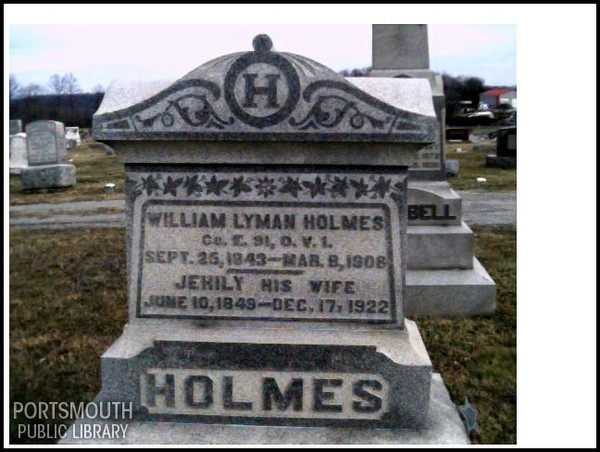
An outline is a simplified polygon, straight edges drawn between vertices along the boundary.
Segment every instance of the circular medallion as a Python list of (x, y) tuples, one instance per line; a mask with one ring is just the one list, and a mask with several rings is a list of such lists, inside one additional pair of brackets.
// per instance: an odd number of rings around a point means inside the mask
[(298, 75), (290, 62), (283, 57), (270, 51), (270, 42), (254, 39), (257, 43), (255, 52), (250, 52), (243, 55), (234, 62), (226, 75), (224, 82), (224, 98), (233, 115), (245, 123), (258, 128), (262, 128), (275, 125), (287, 118), (293, 111), (297, 104), (300, 96), (300, 84)]

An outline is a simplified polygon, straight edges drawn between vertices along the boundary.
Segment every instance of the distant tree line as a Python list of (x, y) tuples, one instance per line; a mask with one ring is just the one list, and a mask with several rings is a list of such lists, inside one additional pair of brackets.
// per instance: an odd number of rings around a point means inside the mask
[(80, 94), (39, 95), (15, 99), (10, 101), (10, 119), (21, 119), (24, 125), (37, 120), (52, 120), (61, 122), (68, 126), (87, 128), (92, 127), (92, 116), (98, 109), (104, 96), (103, 93), (84, 93)]
[(454, 77), (444, 72), (442, 76), (444, 87), (444, 93), (446, 101), (446, 107), (448, 108), (461, 101), (471, 101), (476, 108), (480, 100), (479, 97), (481, 93), (491, 88), (486, 85), (483, 79), (476, 77), (468, 77), (462, 76)]
[(340, 75), (344, 77), (364, 77), (368, 76), (372, 69), (372, 68), (373, 67), (370, 66), (363, 68), (348, 69), (345, 69), (339, 72)]
[[(462, 101), (470, 101), (473, 108), (477, 108), (480, 101), (480, 94), (494, 87), (485, 84), (484, 80), (478, 77), (470, 76), (453, 76), (443, 72), (442, 77), (443, 81), (447, 115), (447, 120), (449, 119), (455, 106)], [(361, 77), (368, 76), (371, 71), (371, 67), (357, 69), (344, 69), (338, 73), (345, 77)], [(515, 88), (503, 86), (497, 88)]]
[(55, 74), (50, 77), (47, 87), (34, 83), (22, 86), (14, 75), (10, 75), (9, 83), (10, 95), (10, 108), (9, 113), (11, 119), (21, 119), (24, 125), (37, 120), (53, 120), (61, 122), (68, 126), (87, 128), (92, 127), (92, 116), (99, 107), (104, 95), (104, 88), (100, 85), (96, 85), (91, 93), (82, 93), (77, 80), (72, 73), (61, 75)]

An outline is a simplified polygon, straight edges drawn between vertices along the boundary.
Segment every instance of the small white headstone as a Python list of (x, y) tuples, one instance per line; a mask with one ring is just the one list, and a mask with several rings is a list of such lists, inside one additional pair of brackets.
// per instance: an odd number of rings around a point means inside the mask
[(9, 167), (11, 173), (16, 174), (20, 173), (21, 170), (28, 167), (27, 152), (27, 137), (25, 133), (19, 133), (10, 136), (10, 146), (9, 144), (10, 160)]
[(65, 127), (65, 138), (67, 145), (67, 149), (71, 149), (75, 147), (79, 147), (81, 144), (81, 140), (79, 132), (79, 127)]

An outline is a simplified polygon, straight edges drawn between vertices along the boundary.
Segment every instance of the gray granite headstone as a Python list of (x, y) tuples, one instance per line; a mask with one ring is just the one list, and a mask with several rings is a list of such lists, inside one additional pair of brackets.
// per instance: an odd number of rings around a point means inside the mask
[[(94, 139), (108, 141), (126, 164), (128, 287), (129, 322), (122, 336), (102, 357), (102, 391), (96, 400), (132, 401), (137, 425), (179, 423), (324, 427), (326, 438), (339, 434), (339, 427), (382, 428), (395, 432), (428, 428), (431, 411), (431, 363), (415, 324), (403, 316), (406, 262), (407, 174), (418, 149), (434, 141), (437, 125), (427, 80), (392, 81), (397, 89), (387, 93), (353, 84), (322, 65), (298, 55), (273, 51), (269, 37), (261, 34), (254, 39), (252, 51), (227, 55), (205, 64), (173, 83), (111, 84), (93, 121)], [(248, 444), (258, 439), (248, 432)]]
[(21, 182), (24, 189), (54, 188), (69, 187), (76, 184), (76, 173), (74, 165), (66, 163), (66, 144), (64, 126), (61, 122), (41, 120), (26, 124), (27, 138), (27, 157), (29, 166), (21, 172)]
[(497, 156), (502, 157), (517, 157), (517, 126), (511, 127), (502, 128), (498, 130), (497, 145)]
[(17, 120), (10, 120), (10, 126), (9, 131), (10, 135), (14, 135), (23, 132), (22, 123), (23, 122), (19, 119)]
[(62, 123), (55, 121), (41, 120), (26, 124), (28, 160), (30, 166), (60, 164), (66, 162), (66, 145), (64, 127)]
[(486, 166), (490, 167), (505, 168), (516, 168), (517, 164), (517, 129), (516, 125), (511, 127), (504, 127), (499, 129), (497, 138), (496, 155), (486, 155)]
[(427, 25), (415, 24), (407, 25), (375, 25), (373, 28), (373, 68), (382, 69), (395, 69), (399, 68), (408, 69), (429, 69), (429, 57)]
[(440, 76), (432, 72), (429, 67), (429, 53), (427, 25), (415, 24), (389, 24), (387, 25), (373, 25), (373, 52), (371, 77), (380, 80), (384, 78), (412, 78), (427, 79), (431, 86), (434, 106), (439, 123), (434, 142), (422, 148), (410, 169), (410, 177), (414, 180), (445, 180), (444, 134), (445, 120), (445, 97), (443, 91), (443, 82)]
[(9, 147), (10, 151), (9, 166), (11, 174), (20, 174), (23, 168), (28, 167), (27, 154), (27, 137), (25, 133), (18, 133), (10, 136)]
[[(387, 25), (373, 25), (373, 68), (368, 77), (379, 81), (388, 78), (425, 79), (430, 83), (434, 107), (439, 122), (434, 143), (421, 148), (409, 171), (409, 198), (408, 259), (406, 310), (412, 315), (455, 316), (490, 313), (495, 309), (495, 283), (473, 255), (473, 233), (462, 220), (460, 207), (461, 200), (446, 181), (446, 176), (458, 173), (458, 160), (446, 160), (444, 147), (445, 139), (468, 139), (468, 131), (445, 129), (445, 100), (442, 77), (429, 69), (427, 26), (411, 24)], [(411, 193), (418, 195), (413, 204), (410, 200)]]

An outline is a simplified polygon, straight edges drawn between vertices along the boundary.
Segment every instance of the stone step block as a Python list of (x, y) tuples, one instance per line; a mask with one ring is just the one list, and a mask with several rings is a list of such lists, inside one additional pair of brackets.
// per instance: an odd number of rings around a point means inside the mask
[(469, 270), (408, 270), (406, 274), (405, 307), (405, 315), (410, 316), (459, 317), (486, 314), (492, 314), (496, 306), (496, 286), (488, 273), (477, 259), (473, 257), (473, 268)]
[(412, 270), (457, 269), (471, 269), (473, 254), (473, 232), (464, 222), (459, 226), (408, 226), (407, 231), (407, 269)]
[(56, 188), (72, 186), (76, 184), (76, 173), (74, 165), (66, 164), (59, 164), (55, 165), (43, 165), (32, 167), (24, 168), (21, 173), (21, 181), (23, 189), (48, 188)]

